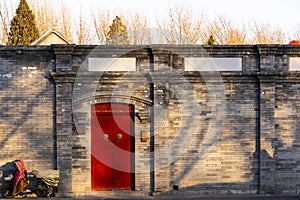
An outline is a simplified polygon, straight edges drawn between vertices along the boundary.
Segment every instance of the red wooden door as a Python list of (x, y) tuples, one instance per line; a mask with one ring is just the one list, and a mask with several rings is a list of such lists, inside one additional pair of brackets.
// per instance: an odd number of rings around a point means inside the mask
[(122, 189), (127, 190), (134, 189), (134, 153), (134, 133), (133, 135), (134, 127), (133, 106), (126, 104), (97, 104), (92, 106), (91, 129), (92, 134), (91, 137), (91, 168), (92, 190), (103, 190)]

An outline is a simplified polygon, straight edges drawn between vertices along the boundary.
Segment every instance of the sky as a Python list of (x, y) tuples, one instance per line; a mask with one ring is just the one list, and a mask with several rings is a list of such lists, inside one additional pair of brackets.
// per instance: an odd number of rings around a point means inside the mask
[(186, 5), (193, 10), (193, 14), (197, 15), (205, 14), (209, 19), (213, 19), (217, 16), (224, 15), (230, 19), (235, 24), (239, 25), (241, 24), (255, 21), (260, 24), (268, 23), (273, 26), (280, 26), (284, 31), (293, 29), (298, 26), (300, 26), (300, 0), (223, 0), (57, 0), (60, 1), (66, 1), (70, 3), (74, 9), (74, 11), (80, 8), (84, 11), (89, 12), (93, 9), (100, 8), (107, 8), (118, 13), (119, 11), (128, 9), (142, 13), (147, 16), (152, 26), (155, 26), (156, 18), (164, 18), (168, 13), (168, 7), (176, 5)]
[[(144, 15), (148, 21), (149, 27), (147, 28), (157, 28), (156, 22), (163, 18), (167, 17), (169, 8), (177, 5), (179, 7), (183, 6), (192, 10), (194, 16), (199, 16), (204, 15), (210, 22), (220, 16), (224, 16), (236, 27), (246, 25), (251, 25), (255, 22), (259, 25), (269, 24), (274, 28), (279, 27), (285, 34), (287, 42), (297, 38), (293, 38), (293, 32), (300, 33), (300, 0), (45, 0), (54, 2), (54, 4), (59, 5), (62, 1), (65, 5), (69, 5), (70, 11), (79, 16), (80, 11), (90, 17), (92, 12), (102, 10), (110, 10), (114, 16), (122, 13), (126, 15), (126, 11), (136, 12)], [(12, 0), (16, 7), (20, 0)], [(35, 1), (44, 1), (42, 0), (32, 0)], [(1, 1), (10, 1), (8, 0), (0, 0)]]

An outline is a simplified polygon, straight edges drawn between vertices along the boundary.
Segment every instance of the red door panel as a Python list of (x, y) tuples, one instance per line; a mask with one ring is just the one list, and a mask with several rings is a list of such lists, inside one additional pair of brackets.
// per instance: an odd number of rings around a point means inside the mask
[(118, 116), (114, 116), (115, 122), (114, 131), (113, 162), (113, 167), (114, 165), (113, 174), (113, 186), (114, 188), (125, 189), (130, 189), (130, 154), (130, 116), (126, 115), (116, 115)]
[(92, 134), (91, 137), (91, 167), (92, 189), (95, 190), (102, 190), (123, 189), (127, 190), (134, 189), (134, 175), (133, 171), (134, 159), (130, 152), (134, 152), (133, 121), (133, 106), (125, 104), (97, 104), (92, 106), (91, 129)]
[(108, 135), (108, 140), (105, 139), (104, 136), (105, 133), (112, 133), (112, 126), (105, 126), (105, 124), (111, 124), (111, 117), (107, 116), (103, 116), (99, 118), (95, 115), (92, 121), (92, 138), (91, 142), (92, 148), (91, 148), (92, 178), (92, 190), (112, 190), (112, 179), (111, 181), (112, 174), (112, 170), (110, 166), (112, 165), (112, 157), (110, 137)]

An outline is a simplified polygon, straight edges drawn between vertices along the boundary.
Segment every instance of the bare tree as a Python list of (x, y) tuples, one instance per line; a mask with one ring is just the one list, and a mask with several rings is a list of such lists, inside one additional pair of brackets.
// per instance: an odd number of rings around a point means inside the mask
[(72, 32), (76, 32), (74, 30), (74, 22), (70, 12), (69, 7), (65, 4), (63, 3), (60, 8), (59, 11), (59, 16), (58, 14), (60, 20), (59, 27), (60, 30), (59, 31), (66, 37), (70, 39), (71, 38), (73, 38)]
[[(291, 39), (300, 40), (300, 24), (295, 29), (290, 31), (288, 37), (284, 33), (280, 27), (273, 27), (268, 24), (250, 23), (248, 24), (236, 25), (224, 15), (218, 16), (213, 20), (208, 20), (204, 15), (196, 16), (192, 11), (191, 7), (184, 5), (170, 7), (167, 18), (156, 18), (157, 29), (149, 29), (149, 25), (147, 17), (141, 13), (133, 12), (129, 10), (116, 14), (108, 9), (98, 9), (97, 11), (91, 10), (91, 16), (85, 16), (82, 11), (79, 16), (71, 13), (71, 7), (63, 1), (39, 0), (27, 0), (32, 10), (34, 11), (38, 28), (41, 34), (42, 33), (53, 27), (67, 38), (79, 44), (90, 44), (94, 43), (101, 44), (106, 44), (106, 39), (110, 25), (115, 15), (121, 16), (124, 24), (127, 28), (129, 41), (130, 44), (146, 44), (157, 43), (184, 44), (207, 43), (210, 37), (213, 36), (214, 44), (251, 44), (264, 43), (268, 44), (273, 43), (280, 44), (285, 43), (285, 39)], [(6, 44), (8, 31), (10, 26), (10, 22), (13, 16), (16, 5), (12, 5), (17, 1), (9, 0), (0, 0), (0, 27), (2, 31), (0, 33), (0, 44)]]
[(300, 41), (300, 24), (298, 24), (292, 31), (292, 33), (289, 39), (292, 40), (296, 40)]
[[(122, 11), (118, 13), (118, 16), (123, 19), (123, 23), (127, 28), (129, 43), (132, 44), (146, 44), (151, 43), (150, 34), (148, 27), (148, 23), (147, 19), (144, 15), (137, 13), (132, 12), (131, 10), (127, 10), (126, 12), (122, 12)], [(110, 25), (113, 20), (114, 14), (109, 10), (98, 9), (97, 11), (93, 11), (92, 14), (92, 20), (96, 35), (97, 39), (97, 42), (101, 44), (105, 44), (107, 43), (106, 38), (108, 37), (109, 29)], [(126, 16), (122, 13), (127, 13), (127, 15)]]
[(35, 13), (38, 28), (41, 33), (43, 33), (52, 28), (56, 28), (55, 29), (63, 34), (63, 36), (71, 40), (73, 37), (72, 33), (76, 32), (75, 29), (73, 18), (68, 6), (63, 2), (55, 2), (47, 0), (43, 0), (37, 1), (33, 0), (29, 0), (29, 2), (30, 6)]
[(32, 9), (35, 13), (37, 25), (39, 30), (41, 34), (45, 32), (49, 29), (51, 28), (58, 27), (59, 18), (58, 20), (57, 15), (55, 8), (56, 7), (53, 3), (53, 1), (42, 0), (38, 1), (30, 0), (29, 3)]
[(246, 42), (246, 37), (247, 35), (245, 30), (245, 26), (240, 27), (242, 28), (237, 27), (228, 19), (223, 15), (219, 16), (214, 20), (208, 23), (206, 27), (205, 36), (206, 40), (212, 35), (213, 35), (216, 43), (219, 44), (245, 44)]
[(194, 16), (191, 8), (185, 7), (182, 4), (181, 6), (177, 6), (173, 8), (171, 6), (169, 9), (169, 14), (167, 19), (161, 21), (157, 20), (157, 25), (160, 32), (160, 33), (166, 41), (167, 43), (176, 44), (194, 44), (198, 42), (201, 38), (202, 30), (203, 15), (198, 18)]
[(147, 19), (144, 15), (137, 13), (130, 12), (130, 18), (131, 19), (127, 20), (127, 27), (130, 44), (135, 44), (133, 45), (142, 44), (151, 44), (151, 40), (150, 31), (148, 27), (148, 23)]
[(87, 20), (82, 14), (82, 11), (80, 11), (80, 14), (78, 22), (76, 25), (77, 37), (77, 44), (90, 44), (92, 43), (91, 39), (90, 30), (90, 24)]
[(253, 37), (250, 41), (250, 43), (255, 44), (283, 44), (285, 39), (285, 36), (281, 28), (279, 27), (272, 28), (270, 24), (259, 24), (255, 22), (254, 23), (254, 24), (251, 28), (253, 35)]
[(97, 38), (97, 42), (100, 44), (105, 44), (107, 34), (109, 30), (109, 26), (112, 20), (111, 13), (109, 10), (100, 10), (98, 9), (97, 11), (93, 11), (92, 14), (92, 19), (96, 34)]
[(0, 27), (2, 31), (1, 33), (0, 31), (0, 44), (6, 44), (8, 38), (8, 34), (10, 25), (10, 22), (14, 14), (14, 10), (15, 10), (13, 5), (11, 1), (9, 2), (10, 4), (7, 3), (7, 1), (0, 1)]

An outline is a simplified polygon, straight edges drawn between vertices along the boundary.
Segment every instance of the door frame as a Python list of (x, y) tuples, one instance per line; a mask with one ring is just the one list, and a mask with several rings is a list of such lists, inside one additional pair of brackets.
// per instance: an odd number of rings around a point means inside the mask
[[(92, 185), (93, 180), (92, 179), (93, 175), (91, 174), (93, 173), (92, 169), (92, 138), (92, 130), (93, 122), (92, 124), (93, 115), (97, 116), (101, 115), (101, 110), (99, 113), (96, 109), (97, 105), (103, 105), (109, 107), (109, 105), (120, 105), (127, 106), (128, 110), (127, 111), (123, 110), (119, 111), (122, 112), (128, 112), (130, 116), (130, 153), (130, 188), (129, 192), (135, 190), (135, 142), (135, 117), (134, 106), (133, 104), (123, 103), (97, 103), (92, 105), (91, 106), (91, 144), (90, 142), (91, 148), (90, 158), (91, 160), (91, 168), (90, 172), (91, 176), (91, 188), (94, 192), (99, 190), (93, 190)], [(108, 113), (102, 113), (104, 117), (104, 115), (108, 115)], [(118, 188), (112, 188), (112, 190), (118, 190)], [(113, 113), (117, 111), (115, 110), (111, 112), (113, 116)]]

